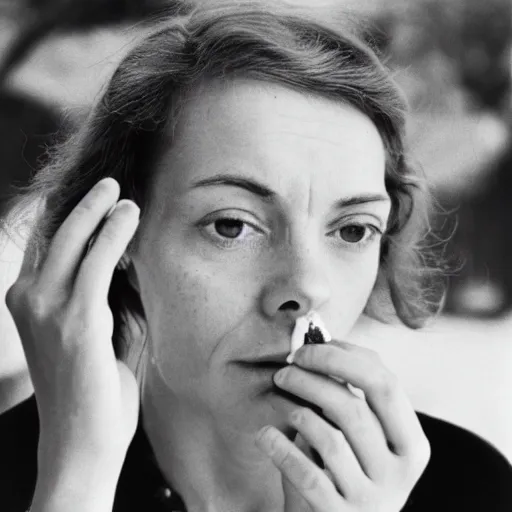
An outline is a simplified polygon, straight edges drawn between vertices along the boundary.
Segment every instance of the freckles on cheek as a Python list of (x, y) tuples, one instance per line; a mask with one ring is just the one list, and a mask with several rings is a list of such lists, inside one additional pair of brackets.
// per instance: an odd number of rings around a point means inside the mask
[(182, 255), (178, 258), (174, 257), (165, 261), (156, 262), (152, 269), (151, 301), (159, 311), (158, 318), (158, 328), (161, 332), (169, 329), (187, 336), (205, 344), (209, 344), (220, 339), (237, 325), (250, 307), (250, 296), (244, 286), (229, 279), (226, 270), (217, 269)]
[(205, 370), (205, 363), (220, 332), (217, 323), (210, 321), (214, 315), (211, 307), (215, 304), (209, 293), (211, 277), (203, 275), (197, 271), (179, 263), (167, 261), (153, 268), (149, 293), (150, 311), (148, 316), (153, 348), (153, 354), (157, 359), (161, 373), (172, 387), (176, 389), (191, 384), (194, 375), (202, 375)]
[(196, 313), (201, 310), (200, 306), (207, 307), (211, 299), (209, 293), (211, 277), (200, 274), (199, 270), (191, 268), (182, 262), (169, 262), (155, 268), (152, 278), (153, 285), (157, 292), (154, 300), (160, 300), (168, 310), (171, 306), (174, 311), (180, 311), (182, 315), (187, 312)]

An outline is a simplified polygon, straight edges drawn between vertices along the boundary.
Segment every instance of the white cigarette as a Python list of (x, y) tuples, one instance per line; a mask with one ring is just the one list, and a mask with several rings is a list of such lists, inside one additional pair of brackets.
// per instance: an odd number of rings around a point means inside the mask
[(314, 327), (318, 327), (325, 341), (328, 342), (332, 339), (329, 333), (323, 323), (319, 315), (316, 312), (312, 311), (307, 314), (296, 319), (294, 330), (291, 337), (291, 344), (290, 353), (287, 358), (288, 365), (292, 363), (295, 354), (298, 349), (304, 345), (305, 334), (308, 332), (310, 323), (312, 323)]

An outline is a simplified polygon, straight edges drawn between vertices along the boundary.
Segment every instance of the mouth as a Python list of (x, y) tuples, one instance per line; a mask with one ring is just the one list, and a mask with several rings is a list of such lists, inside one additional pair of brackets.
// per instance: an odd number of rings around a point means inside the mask
[(322, 415), (321, 409), (317, 406), (298, 396), (283, 389), (278, 387), (272, 380), (272, 374), (284, 367), (289, 365), (286, 360), (289, 352), (265, 356), (249, 360), (243, 360), (233, 361), (238, 368), (243, 370), (246, 375), (250, 374), (259, 382), (262, 378), (263, 386), (258, 393), (258, 396), (268, 399), (272, 397), (272, 400), (277, 399), (278, 403), (277, 409), (291, 410), (297, 408), (297, 406), (310, 408), (318, 414)]
[(257, 358), (248, 360), (236, 361), (237, 365), (250, 369), (271, 369), (278, 370), (284, 367), (288, 364), (286, 360), (288, 353), (282, 353), (278, 354), (275, 354), (264, 356)]
[(249, 370), (270, 370), (275, 372), (284, 367), (288, 365), (285, 360), (281, 361), (269, 360), (260, 360), (258, 361), (237, 361), (236, 365), (242, 368)]

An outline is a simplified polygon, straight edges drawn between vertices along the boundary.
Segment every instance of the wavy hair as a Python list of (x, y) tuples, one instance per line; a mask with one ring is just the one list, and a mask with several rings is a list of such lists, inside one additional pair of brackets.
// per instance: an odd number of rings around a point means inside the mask
[[(378, 285), (367, 306), (367, 314), (386, 321), (390, 311), (409, 327), (418, 328), (439, 305), (432, 287), (432, 278), (439, 273), (422, 245), (428, 232), (426, 192), (420, 172), (408, 164), (404, 148), (404, 132), (407, 109), (404, 97), (376, 53), (351, 24), (339, 18), (329, 20), (288, 6), (273, 6), (244, 2), (213, 2), (214, 6), (201, 6), (180, 14), (162, 18), (120, 63), (100, 99), (80, 127), (52, 150), (49, 164), (37, 174), (24, 199), (44, 197), (44, 206), (38, 217), (29, 244), (43, 256), (55, 232), (74, 207), (97, 181), (108, 176), (115, 178), (121, 185), (121, 197), (134, 200), (140, 207), (142, 217), (148, 204), (149, 184), (166, 135), (166, 142), (179, 118), (180, 108), (189, 91), (202, 80), (243, 78), (279, 84), (304, 93), (351, 105), (368, 116), (380, 132), (386, 151), (385, 185), (392, 201), (391, 216), (381, 247)], [(115, 322), (114, 342), (118, 354), (122, 352), (123, 325), (130, 316), (143, 315), (141, 300), (129, 283), (126, 266), (121, 260), (114, 274), (109, 296)]]

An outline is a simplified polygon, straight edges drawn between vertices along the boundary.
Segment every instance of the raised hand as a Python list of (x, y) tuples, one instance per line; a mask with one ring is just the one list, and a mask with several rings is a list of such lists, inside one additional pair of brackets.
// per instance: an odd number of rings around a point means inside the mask
[(38, 456), (38, 479), (33, 509), (52, 510), (111, 510), (116, 483), (128, 447), (135, 432), (138, 416), (139, 400), (136, 380), (126, 366), (115, 358), (112, 342), (113, 318), (106, 298), (114, 269), (138, 226), (139, 209), (132, 201), (119, 200), (119, 186), (115, 180), (107, 178), (95, 185), (70, 214), (57, 231), (43, 260), (36, 265), (30, 251), (26, 252), (20, 275), (6, 296), (6, 302), (16, 324), (23, 345), (35, 391), (40, 421), (40, 432)]
[[(290, 422), (306, 442), (319, 453), (325, 465), (325, 472), (298, 447), (274, 427), (266, 427), (257, 442), (282, 472), (285, 494), (286, 512), (374, 512), (400, 512), (410, 493), (423, 472), (430, 458), (430, 446), (417, 417), (404, 392), (393, 375), (384, 367), (375, 352), (347, 343), (334, 341), (323, 345), (305, 345), (295, 354), (294, 364), (276, 372), (275, 381), (278, 386), (321, 408), (326, 420), (307, 407), (299, 408), (292, 413)], [(363, 391), (365, 396), (352, 392), (347, 383)]]

